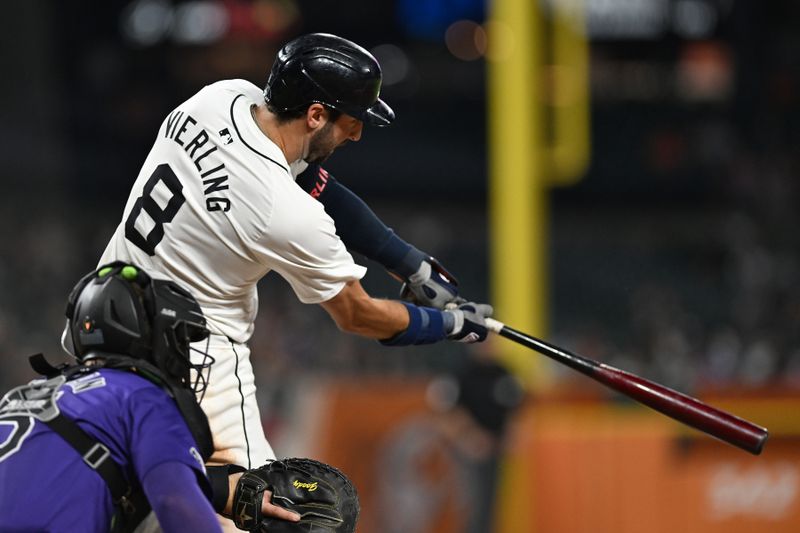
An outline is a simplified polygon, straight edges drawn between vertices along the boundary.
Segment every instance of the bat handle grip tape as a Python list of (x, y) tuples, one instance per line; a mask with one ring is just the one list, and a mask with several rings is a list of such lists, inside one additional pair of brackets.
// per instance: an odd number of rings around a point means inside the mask
[(495, 333), (499, 334), (505, 326), (505, 324), (497, 320), (490, 318), (485, 318), (485, 324), (487, 329)]

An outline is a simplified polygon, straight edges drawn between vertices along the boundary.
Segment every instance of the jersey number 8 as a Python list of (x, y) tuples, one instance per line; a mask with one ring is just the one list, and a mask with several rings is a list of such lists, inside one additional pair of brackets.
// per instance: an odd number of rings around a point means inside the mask
[[(154, 171), (143, 188), (142, 195), (136, 201), (125, 223), (125, 236), (132, 243), (151, 256), (155, 255), (155, 249), (164, 236), (164, 224), (171, 222), (180, 208), (185, 202), (185, 198), (182, 192), (183, 187), (178, 178), (168, 164), (160, 164)], [(163, 209), (155, 200), (152, 195), (155, 188), (160, 182), (172, 193)], [(154, 226), (145, 237), (135, 226), (136, 222), (143, 211), (153, 220)]]

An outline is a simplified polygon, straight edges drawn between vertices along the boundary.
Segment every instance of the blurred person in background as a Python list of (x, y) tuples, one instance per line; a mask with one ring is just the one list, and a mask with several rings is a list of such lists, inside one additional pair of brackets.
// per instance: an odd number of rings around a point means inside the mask
[(429, 405), (437, 415), (437, 427), (461, 466), (467, 491), (465, 533), (486, 533), (491, 531), (496, 513), (495, 504), (500, 472), (508, 427), (514, 413), (522, 403), (525, 393), (522, 385), (494, 355), (491, 344), (487, 343), (485, 349), (473, 350), (462, 366), (451, 374), (441, 376), (433, 380), (428, 387), (427, 396)]
[[(225, 80), (207, 86), (168, 115), (134, 184), (121, 221), (102, 256), (101, 263), (117, 260), (139, 263), (154, 275), (186, 284), (202, 307), (211, 333), (202, 347), (216, 359), (201, 406), (209, 418), (215, 448), (211, 464), (236, 464), (248, 469), (276, 457), (262, 430), (248, 345), (258, 307), (256, 283), (272, 269), (288, 281), (301, 302), (320, 304), (342, 330), (395, 346), (432, 343), (447, 339), (470, 342), (486, 339), (485, 317), (491, 315), (491, 306), (460, 300), (454, 279), (437, 261), (399, 238), (357, 197), (318, 166), (340, 146), (360, 140), (364, 125), (387, 126), (394, 120), (394, 112), (380, 99), (381, 69), (374, 57), (359, 45), (332, 34), (308, 34), (291, 41), (278, 52), (264, 91), (245, 80)], [(346, 247), (375, 260), (405, 282), (404, 295), (414, 303), (371, 298), (359, 284), (367, 269), (355, 264)]]

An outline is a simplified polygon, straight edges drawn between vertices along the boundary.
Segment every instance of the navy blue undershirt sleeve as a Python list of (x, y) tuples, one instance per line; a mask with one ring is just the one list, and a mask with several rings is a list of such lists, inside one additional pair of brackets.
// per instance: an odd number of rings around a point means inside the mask
[(335, 223), (337, 232), (347, 248), (383, 265), (386, 269), (397, 274), (406, 279), (416, 272), (426, 255), (396, 235), (394, 231), (383, 223), (364, 201), (338, 181), (319, 165), (311, 165), (296, 178), (298, 185), (320, 201)]

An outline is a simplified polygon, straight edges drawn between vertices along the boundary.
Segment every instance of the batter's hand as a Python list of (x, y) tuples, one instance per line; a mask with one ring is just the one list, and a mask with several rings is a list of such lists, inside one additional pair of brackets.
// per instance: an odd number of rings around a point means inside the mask
[(459, 304), (466, 301), (458, 295), (458, 280), (433, 257), (426, 257), (421, 263), (418, 270), (408, 278), (401, 288), (401, 299), (408, 301), (417, 305), (441, 309), (445, 309), (448, 304), (454, 303)]
[(467, 302), (459, 305), (455, 308), (444, 311), (446, 324), (450, 326), (447, 332), (447, 337), (452, 340), (470, 343), (484, 341), (489, 333), (485, 323), (485, 319), (492, 316), (493, 310), (492, 306), (485, 304), (480, 304), (472, 302)]

